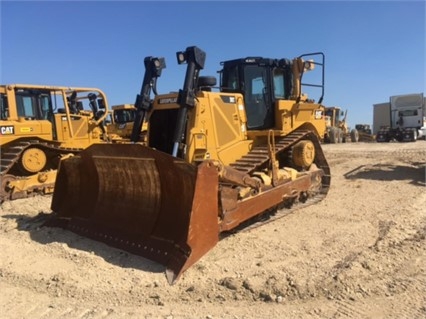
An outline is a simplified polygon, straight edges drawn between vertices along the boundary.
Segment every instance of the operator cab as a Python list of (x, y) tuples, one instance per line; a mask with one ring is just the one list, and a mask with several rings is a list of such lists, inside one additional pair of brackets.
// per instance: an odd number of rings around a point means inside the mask
[(247, 119), (247, 126), (249, 130), (260, 130), (273, 128), (275, 123), (274, 105), (277, 100), (290, 99), (292, 86), (291, 62), (285, 59), (279, 60), (256, 57), (245, 58), (221, 62), (223, 68), (220, 72), (221, 76), (221, 92), (230, 92), (241, 93), (244, 97)]
[(114, 122), (118, 124), (133, 123), (135, 119), (136, 111), (136, 109), (116, 109), (118, 110), (114, 110)]
[(30, 120), (47, 120), (52, 121), (52, 116), (53, 112), (50, 91), (48, 90), (22, 89), (16, 89), (15, 94), (17, 109), (18, 116)]

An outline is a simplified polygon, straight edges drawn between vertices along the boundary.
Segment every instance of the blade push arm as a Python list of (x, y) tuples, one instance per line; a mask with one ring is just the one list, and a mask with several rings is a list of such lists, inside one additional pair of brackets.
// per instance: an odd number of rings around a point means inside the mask
[(178, 103), (180, 106), (178, 114), (177, 123), (174, 134), (173, 143), (173, 150), (172, 155), (176, 158), (178, 151), (182, 139), (186, 125), (188, 109), (194, 107), (195, 103), (195, 89), (197, 86), (199, 71), (204, 68), (206, 53), (194, 45), (193, 47), (189, 47), (183, 52), (177, 52), (177, 56), (178, 64), (187, 63), (187, 67), (183, 89), (179, 91), (178, 99)]
[(131, 137), (131, 142), (137, 143), (140, 138), (140, 134), (143, 124), (146, 113), (150, 109), (151, 103), (150, 97), (151, 89), (153, 90), (154, 94), (157, 94), (156, 85), (157, 80), (161, 75), (162, 69), (166, 68), (165, 60), (164, 58), (146, 57), (144, 60), (145, 69), (145, 73), (140, 94), (137, 95), (135, 105), (136, 109), (137, 109), (133, 127)]

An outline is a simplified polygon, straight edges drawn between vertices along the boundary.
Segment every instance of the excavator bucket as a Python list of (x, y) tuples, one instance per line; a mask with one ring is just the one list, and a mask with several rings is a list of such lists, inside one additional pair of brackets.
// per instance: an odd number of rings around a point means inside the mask
[(74, 157), (61, 162), (55, 186), (55, 191), (52, 201), (52, 210), (58, 214), (52, 226), (60, 226), (80, 234), (155, 261), (167, 267), (166, 273), (169, 283), (173, 284), (182, 273), (216, 245), (219, 239), (218, 212), (218, 171), (210, 161), (197, 166), (192, 165), (182, 160), (138, 144), (119, 144), (101, 145), (95, 144)]

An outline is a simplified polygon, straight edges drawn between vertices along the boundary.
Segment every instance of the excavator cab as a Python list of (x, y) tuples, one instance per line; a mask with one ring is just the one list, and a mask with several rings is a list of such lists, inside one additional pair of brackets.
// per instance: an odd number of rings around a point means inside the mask
[[(93, 145), (72, 158), (61, 161), (52, 202), (53, 217), (49, 224), (62, 227), (156, 261), (166, 266), (166, 275), (170, 284), (175, 283), (182, 273), (216, 245), (222, 233), (232, 230), (244, 223), (266, 213), (277, 212), (282, 208), (287, 212), (322, 200), (327, 194), (330, 183), (330, 170), (321, 148), (316, 126), (322, 119), (323, 106), (306, 99), (300, 92), (301, 73), (307, 70), (300, 57), (297, 61), (297, 73), (294, 64), (264, 59), (244, 59), (225, 62), (221, 74), (221, 90), (214, 92), (215, 78), (198, 76), (204, 66), (206, 53), (194, 45), (176, 53), (178, 64), (186, 64), (186, 71), (183, 86), (178, 92), (150, 95), (165, 63), (163, 58), (145, 57), (145, 76), (135, 104), (137, 109), (131, 142), (119, 144), (103, 144)], [(147, 145), (138, 142), (142, 122), (148, 122)]]

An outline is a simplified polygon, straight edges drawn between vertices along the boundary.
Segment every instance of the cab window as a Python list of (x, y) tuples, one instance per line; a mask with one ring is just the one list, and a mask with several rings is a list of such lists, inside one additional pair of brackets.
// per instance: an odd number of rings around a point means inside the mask
[(135, 117), (135, 110), (124, 109), (122, 110), (115, 110), (114, 113), (114, 119), (116, 123), (121, 124), (132, 122), (134, 121)]
[(50, 113), (50, 96), (48, 95), (40, 95), (39, 99), (41, 118), (44, 119), (50, 119), (51, 114)]
[(0, 119), (3, 120), (7, 120), (7, 119), (9, 116), (9, 112), (7, 98), (5, 94), (0, 94)]
[(17, 110), (19, 117), (23, 117), (27, 119), (40, 120), (49, 120), (53, 113), (51, 102), (50, 92), (46, 91), (26, 90), (22, 90), (18, 89), (15, 94), (16, 98)]
[(275, 99), (284, 99), (286, 98), (284, 88), (285, 88), (284, 83), (284, 74), (283, 70), (276, 68), (275, 68), (273, 72), (273, 77), (274, 95)]
[(36, 109), (37, 111), (36, 102), (34, 96), (26, 95), (18, 95), (16, 96), (16, 100), (18, 111), (18, 116), (20, 117), (31, 118), (36, 119), (37, 118), (36, 113), (37, 115)]

